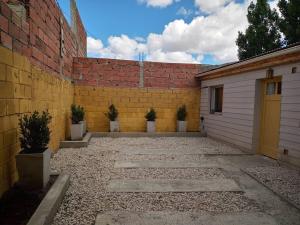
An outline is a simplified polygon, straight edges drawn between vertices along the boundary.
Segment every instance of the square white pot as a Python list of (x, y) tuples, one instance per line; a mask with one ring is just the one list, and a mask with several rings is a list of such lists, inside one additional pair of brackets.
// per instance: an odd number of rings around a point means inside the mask
[(178, 121), (177, 119), (177, 132), (186, 132), (187, 130), (187, 122), (185, 121)]
[(87, 130), (86, 121), (84, 120), (85, 121), (80, 121), (81, 124), (83, 124), (83, 136), (85, 134)]
[(81, 140), (83, 136), (83, 124), (81, 123), (77, 124), (71, 124), (71, 140)]
[(110, 132), (119, 132), (120, 128), (119, 130), (119, 122), (117, 121), (110, 121)]
[(147, 121), (147, 132), (151, 133), (155, 132), (155, 121)]
[(27, 189), (37, 189), (42, 188), (46, 186), (49, 180), (50, 176), (50, 165), (51, 151), (48, 149), (42, 153), (38, 153), (26, 154), (20, 153), (16, 155), (16, 164), (18, 172), (19, 178), (19, 185)]

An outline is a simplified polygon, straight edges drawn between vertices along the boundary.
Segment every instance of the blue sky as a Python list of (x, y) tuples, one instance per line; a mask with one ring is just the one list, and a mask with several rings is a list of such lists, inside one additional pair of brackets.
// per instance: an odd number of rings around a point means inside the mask
[[(77, 0), (77, 5), (83, 22), (87, 31), (88, 39), (88, 55), (94, 57), (101, 57), (127, 59), (137, 59), (140, 52), (144, 52), (146, 60), (156, 61), (201, 63), (215, 64), (233, 61), (237, 60), (235, 41), (238, 30), (244, 30), (247, 24), (246, 15), (246, 11), (249, 1), (235, 0)], [(57, 0), (67, 18), (70, 18), (69, 0)]]

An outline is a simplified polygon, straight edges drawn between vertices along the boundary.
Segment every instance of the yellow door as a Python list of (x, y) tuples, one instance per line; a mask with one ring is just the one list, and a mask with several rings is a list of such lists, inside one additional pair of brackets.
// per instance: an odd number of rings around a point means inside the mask
[(276, 78), (264, 80), (263, 83), (263, 88), (262, 111), (261, 129), (260, 142), (260, 153), (266, 156), (276, 159), (278, 158), (278, 150), (279, 136), (280, 122), (281, 88), (281, 77), (276, 77)]

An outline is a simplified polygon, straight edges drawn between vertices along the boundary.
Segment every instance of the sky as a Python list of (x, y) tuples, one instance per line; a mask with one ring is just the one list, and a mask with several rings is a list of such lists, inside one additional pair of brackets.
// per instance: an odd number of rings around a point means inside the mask
[[(142, 53), (145, 61), (185, 63), (220, 64), (239, 60), (237, 59), (237, 48), (235, 41), (239, 31), (245, 31), (248, 25), (246, 15), (250, 0), (77, 0), (77, 6), (87, 33), (87, 49), (89, 57), (111, 58), (118, 59), (138, 60)], [(70, 21), (70, 5), (69, 0), (57, 0), (68, 21)], [(276, 6), (278, 0), (271, 0), (270, 4), (272, 8)]]

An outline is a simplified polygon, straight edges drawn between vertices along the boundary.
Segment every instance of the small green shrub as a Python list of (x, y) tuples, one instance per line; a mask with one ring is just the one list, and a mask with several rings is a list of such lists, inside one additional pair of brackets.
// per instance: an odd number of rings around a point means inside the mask
[(111, 121), (116, 121), (116, 120), (118, 116), (118, 111), (114, 105), (113, 104), (109, 106), (109, 111), (105, 114), (107, 118)]
[(148, 121), (156, 121), (154, 120), (158, 117), (156, 117), (156, 113), (154, 109), (152, 108), (146, 113), (145, 117), (147, 120)]
[(85, 113), (84, 108), (79, 105), (78, 106), (74, 104), (72, 104), (71, 107), (71, 111), (72, 115), (71, 116), (72, 124), (79, 124), (79, 122), (84, 120)]
[(177, 120), (180, 121), (185, 121), (186, 119), (187, 114), (186, 107), (187, 106), (183, 105), (182, 106), (178, 108), (177, 113)]
[(48, 126), (51, 121), (52, 118), (48, 112), (42, 112), (42, 114), (38, 114), (40, 113), (36, 111), (33, 114), (29, 115), (25, 115), (19, 119), (19, 123), (20, 131), (21, 132), (19, 140), (21, 145), (22, 153), (27, 154), (36, 153), (40, 153), (44, 152), (47, 148), (48, 144), (50, 140), (50, 133), (51, 133)]

